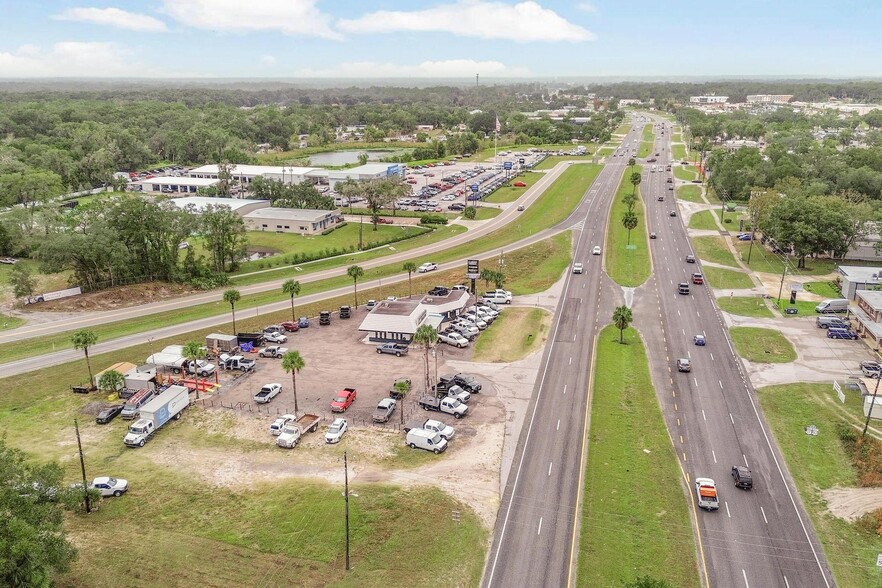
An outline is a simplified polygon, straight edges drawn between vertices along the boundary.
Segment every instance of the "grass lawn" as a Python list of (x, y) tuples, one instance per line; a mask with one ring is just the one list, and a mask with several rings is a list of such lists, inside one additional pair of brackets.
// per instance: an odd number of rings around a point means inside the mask
[[(559, 163), (565, 161), (591, 161), (594, 155), (566, 156), (555, 156), (557, 155), (547, 157), (537, 165), (534, 168), (534, 170), (547, 170), (551, 169)], [(603, 147), (598, 151), (598, 155), (603, 155)]]
[(823, 298), (833, 299), (842, 297), (840, 290), (836, 288), (835, 283), (831, 282), (808, 282), (803, 284), (805, 291), (824, 297)]
[(705, 203), (701, 196), (701, 187), (697, 185), (683, 185), (676, 189), (677, 198), (688, 201), (698, 203)]
[(548, 336), (553, 315), (542, 309), (536, 308), (513, 307), (505, 309), (490, 328), (485, 331), (476, 341), (472, 361), (477, 362), (507, 363), (519, 360), (542, 347)]
[(499, 215), (502, 211), (502, 209), (493, 207), (483, 206), (478, 206), (477, 209), (476, 215), (474, 220), (488, 220), (493, 218)]
[[(502, 203), (514, 201), (522, 195), (527, 188), (515, 187), (508, 185), (501, 187), (485, 198), (485, 201), (493, 203)], [(523, 181), (529, 187), (541, 178), (543, 174), (532, 172), (525, 172), (512, 181)]]
[(578, 587), (621, 586), (643, 574), (665, 580), (678, 587), (699, 587), (695, 549), (681, 475), (649, 375), (643, 344), (636, 331), (630, 328), (624, 332), (625, 345), (619, 345), (619, 331), (613, 326), (607, 326), (598, 336), (590, 428), (590, 446), (586, 465), (577, 579)]
[[(818, 303), (817, 301), (796, 300), (796, 303), (791, 305), (789, 302), (789, 290), (784, 289), (783, 293), (779, 304), (776, 297), (773, 301), (785, 318), (796, 318), (808, 316), (817, 316), (815, 309)], [(798, 314), (785, 314), (787, 308), (797, 308)]]
[(653, 143), (651, 142), (644, 141), (639, 144), (637, 155), (638, 158), (645, 158), (649, 156), (652, 152)]
[(713, 267), (703, 267), (703, 273), (708, 283), (712, 288), (726, 290), (753, 288), (754, 285), (749, 276), (744, 272)]
[[(753, 245), (748, 266), (751, 270), (781, 275), (784, 269), (784, 263), (782, 257), (769, 251), (758, 239)], [(828, 259), (815, 259), (807, 258), (805, 262), (806, 268), (796, 269), (798, 259), (791, 257), (788, 263), (788, 274), (803, 275), (824, 275), (833, 272), (838, 265), (836, 261)], [(744, 241), (736, 241), (735, 246), (742, 260), (747, 264), (748, 251), (750, 247), (750, 242)]]
[[(572, 232), (566, 231), (529, 246), (510, 253), (506, 252), (504, 257), (506, 278), (505, 287), (515, 295), (530, 294), (544, 291), (551, 287), (569, 267), (572, 256)], [(498, 257), (483, 260), (482, 264), (493, 264), (498, 261)]]
[(686, 181), (691, 181), (697, 179), (697, 173), (693, 166), (673, 166), (674, 176), (678, 179)]
[(722, 310), (734, 315), (743, 316), (765, 318), (771, 318), (774, 316), (772, 312), (768, 307), (763, 299), (759, 297), (737, 297), (723, 296), (717, 299), (717, 304)]
[(613, 134), (622, 135), (626, 135), (630, 130), (632, 126), (631, 124), (621, 124), (616, 130)]
[(614, 281), (623, 286), (635, 287), (641, 284), (649, 277), (651, 270), (650, 256), (647, 243), (645, 211), (639, 188), (637, 190), (638, 196), (634, 211), (638, 218), (638, 226), (630, 232), (630, 243), (633, 248), (628, 248), (628, 232), (623, 226), (621, 220), (627, 208), (622, 201), (622, 197), (632, 192), (633, 188), (624, 173), (610, 211), (605, 259), (605, 270)]
[(672, 134), (672, 142), (675, 143), (684, 143), (681, 132), (676, 132)]
[(681, 143), (672, 143), (672, 154), (674, 159), (679, 160), (684, 160), (687, 156), (687, 151), (685, 146)]
[[(757, 394), (765, 416), (780, 448), (819, 538), (838, 585), (844, 587), (856, 587), (876, 586), (879, 581), (879, 570), (874, 564), (877, 553), (882, 553), (882, 537), (866, 530), (856, 523), (850, 523), (831, 515), (821, 492), (836, 487), (853, 488), (858, 486), (857, 476), (847, 453), (835, 432), (836, 425), (846, 420), (859, 426), (863, 423), (859, 396), (854, 392), (846, 390), (846, 403), (841, 405), (829, 383), (813, 384), (802, 383), (758, 388)], [(808, 424), (814, 424), (820, 429), (817, 436), (806, 435), (803, 429)]]
[(600, 148), (597, 153), (597, 155), (602, 157), (611, 155), (616, 149), (615, 147), (607, 146)]
[(18, 317), (11, 316), (6, 314), (0, 313), (0, 330), (14, 329), (20, 326), (26, 321)]
[(692, 239), (693, 246), (698, 257), (703, 260), (734, 267), (739, 267), (734, 257), (728, 248), (724, 237), (710, 236), (697, 237)]
[(691, 216), (688, 227), (692, 229), (711, 230), (717, 231), (719, 229), (717, 225), (714, 213), (708, 210), (695, 213)]
[(734, 346), (739, 355), (750, 361), (758, 363), (787, 363), (795, 360), (797, 355), (790, 341), (777, 330), (751, 327), (731, 327), (730, 332)]
[(654, 142), (653, 124), (648, 124), (643, 127), (642, 132), (642, 141), (650, 142)]

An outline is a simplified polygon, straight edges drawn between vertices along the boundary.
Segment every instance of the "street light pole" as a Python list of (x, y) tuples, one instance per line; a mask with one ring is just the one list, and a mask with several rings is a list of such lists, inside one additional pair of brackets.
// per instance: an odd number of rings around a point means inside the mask
[(350, 571), (350, 540), (349, 517), (349, 502), (348, 479), (348, 469), (347, 454), (344, 450), (344, 478), (345, 500), (345, 567), (346, 571)]

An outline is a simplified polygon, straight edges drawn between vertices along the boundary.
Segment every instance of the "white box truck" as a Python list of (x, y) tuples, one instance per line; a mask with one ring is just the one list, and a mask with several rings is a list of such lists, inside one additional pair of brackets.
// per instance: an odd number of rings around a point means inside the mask
[(189, 404), (189, 390), (183, 386), (171, 386), (140, 408), (140, 418), (132, 424), (124, 438), (125, 445), (132, 447), (141, 447), (161, 428), (170, 420), (180, 418), (181, 413)]

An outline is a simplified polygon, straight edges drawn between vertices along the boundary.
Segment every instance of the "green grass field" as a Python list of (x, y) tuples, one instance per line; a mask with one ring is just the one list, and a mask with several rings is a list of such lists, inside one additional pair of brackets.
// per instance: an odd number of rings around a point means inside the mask
[(740, 297), (720, 296), (716, 301), (720, 309), (734, 315), (743, 316), (765, 318), (771, 318), (774, 316), (772, 312), (768, 307), (763, 299), (759, 297)]
[(652, 148), (653, 146), (652, 142), (643, 141), (639, 145), (637, 155), (638, 158), (645, 158), (649, 156), (652, 152)]
[(25, 323), (24, 319), (6, 314), (0, 312), (0, 330), (4, 330), (13, 329), (18, 327)]
[(683, 487), (682, 475), (660, 410), (649, 374), (643, 344), (636, 332), (630, 328), (625, 331), (625, 345), (619, 345), (619, 330), (609, 325), (598, 335), (591, 414), (590, 443), (586, 464), (577, 580), (578, 587), (622, 586), (642, 574), (666, 580), (678, 588), (699, 586), (691, 524)]
[(642, 133), (642, 141), (649, 142), (654, 142), (654, 137), (653, 126), (652, 124), (648, 124), (643, 126)]
[(673, 143), (671, 148), (673, 158), (677, 160), (682, 160), (686, 159), (687, 155), (687, 151), (686, 146), (680, 143)]
[(502, 209), (493, 207), (485, 206), (479, 206), (477, 209), (476, 215), (474, 220), (488, 220), (493, 218), (499, 215), (502, 211)]
[(686, 181), (691, 181), (697, 179), (697, 172), (693, 166), (673, 166), (674, 176), (678, 179)]
[(527, 184), (527, 188), (515, 187), (509, 185), (501, 187), (485, 198), (485, 202), (496, 203), (501, 203), (512, 202), (521, 196), (526, 189), (530, 187), (544, 175), (533, 172), (525, 172), (512, 181), (522, 181)]
[(734, 257), (726, 245), (724, 237), (710, 236), (692, 238), (693, 246), (698, 257), (703, 260), (734, 267), (739, 267)]
[(734, 347), (739, 355), (750, 361), (758, 363), (786, 363), (794, 361), (797, 357), (796, 352), (789, 340), (776, 330), (751, 327), (731, 327), (730, 332)]
[(676, 191), (677, 198), (688, 201), (698, 203), (703, 203), (704, 201), (701, 197), (701, 187), (697, 185), (684, 185), (677, 188)]
[(806, 291), (824, 298), (841, 298), (842, 296), (841, 291), (837, 288), (833, 282), (806, 282), (803, 286)]
[(619, 284), (624, 286), (635, 287), (646, 281), (651, 273), (650, 255), (647, 243), (645, 210), (639, 189), (637, 191), (638, 198), (634, 209), (640, 223), (630, 233), (630, 243), (633, 248), (628, 248), (628, 232), (623, 226), (621, 220), (627, 208), (622, 201), (623, 196), (632, 192), (633, 188), (624, 173), (610, 211), (605, 258), (605, 268), (610, 277)]
[[(818, 303), (817, 301), (810, 301), (797, 299), (795, 304), (789, 304), (789, 291), (784, 289), (780, 302), (775, 298), (774, 303), (785, 318), (796, 318), (808, 316), (812, 317), (817, 316), (815, 309)], [(787, 314), (785, 310), (795, 308), (799, 311), (795, 314)]]
[(708, 283), (712, 288), (726, 290), (754, 288), (754, 285), (749, 276), (745, 272), (712, 267), (703, 267), (703, 273)]
[[(572, 256), (572, 232), (566, 231), (527, 247), (505, 254), (505, 273), (508, 278), (504, 287), (515, 295), (529, 294), (544, 291), (551, 287), (569, 267)], [(497, 257), (484, 261), (492, 265), (494, 261), (499, 261)]]
[(475, 341), (472, 362), (508, 363), (520, 360), (536, 350), (541, 349), (550, 331), (552, 315), (540, 308), (531, 308), (516, 307), (504, 309), (491, 328), (489, 328)]
[[(560, 162), (567, 161), (591, 161), (594, 156), (592, 155), (582, 155), (580, 156), (548, 156), (533, 169), (538, 170), (546, 170), (551, 169)], [(602, 156), (606, 153), (603, 153), (606, 148), (601, 148), (598, 152), (598, 156)], [(613, 151), (609, 151), (610, 154)]]
[(707, 210), (695, 213), (691, 216), (688, 227), (692, 229), (705, 230), (712, 230), (717, 231), (719, 228), (716, 223), (714, 212)]
[(609, 146), (606, 146), (602, 147), (598, 150), (597, 155), (601, 157), (605, 157), (611, 155), (616, 149), (615, 147)]
[(631, 124), (621, 124), (616, 130), (613, 134), (622, 135), (626, 135), (630, 130), (632, 126)]
[[(834, 573), (837, 585), (844, 588), (860, 588), (879, 584), (879, 570), (875, 565), (876, 555), (882, 552), (882, 537), (866, 530), (856, 523), (849, 523), (832, 515), (828, 510), (822, 492), (834, 488), (853, 488), (857, 486), (857, 476), (848, 456), (835, 432), (836, 426), (844, 420), (860, 427), (863, 422), (860, 399), (856, 393), (846, 390), (846, 403), (841, 405), (829, 383), (813, 384), (803, 383), (759, 388), (757, 394), (764, 414), (769, 424), (821, 542), (827, 559)], [(819, 436), (810, 436), (803, 433), (806, 424), (815, 424), (819, 429)]]
[[(742, 261), (746, 263), (751, 270), (755, 271), (772, 273), (781, 275), (784, 269), (784, 262), (781, 255), (775, 254), (766, 249), (760, 241), (756, 240), (750, 253), (750, 263), (747, 263), (748, 253), (750, 242), (736, 241), (735, 246), (740, 255)], [(825, 275), (835, 271), (838, 264), (836, 261), (828, 259), (815, 259), (807, 258), (805, 262), (806, 268), (797, 268), (798, 262), (796, 258), (791, 257), (788, 262), (788, 273), (796, 275)]]

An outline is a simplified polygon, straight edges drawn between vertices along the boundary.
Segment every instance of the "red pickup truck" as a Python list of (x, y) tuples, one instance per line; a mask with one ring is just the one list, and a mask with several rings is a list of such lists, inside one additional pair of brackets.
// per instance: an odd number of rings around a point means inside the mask
[(354, 401), (357, 395), (357, 391), (353, 388), (345, 388), (337, 394), (331, 405), (331, 412), (345, 412)]

